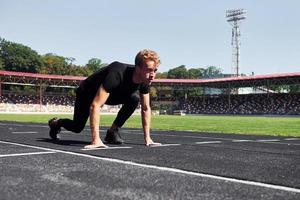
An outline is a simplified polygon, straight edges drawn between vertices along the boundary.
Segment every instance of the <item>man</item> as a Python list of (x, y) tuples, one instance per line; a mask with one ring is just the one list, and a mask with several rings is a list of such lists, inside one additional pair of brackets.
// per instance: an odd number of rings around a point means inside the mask
[(151, 50), (142, 50), (135, 56), (135, 66), (118, 62), (114, 62), (107, 66), (97, 71), (81, 82), (79, 87), (76, 91), (76, 96), (73, 120), (67, 119), (60, 119), (54, 118), (49, 121), (50, 130), (49, 135), (53, 140), (57, 140), (62, 127), (70, 131), (78, 133), (82, 131), (84, 128), (88, 118), (90, 118), (90, 125), (92, 137), (92, 141), (90, 145), (85, 146), (85, 148), (105, 148), (107, 147), (102, 141), (100, 137), (99, 128), (100, 123), (99, 121), (100, 109), (104, 104), (113, 105), (123, 104), (117, 115), (117, 116), (112, 125), (108, 130), (104, 140), (109, 144), (121, 144), (124, 142), (120, 136), (118, 131), (133, 113), (141, 99), (141, 109), (142, 123), (144, 134), (144, 141), (146, 146), (157, 145), (161, 143), (156, 143), (151, 139), (150, 134), (151, 113), (150, 102), (149, 88), (156, 75), (157, 69), (160, 63), (157, 53)]

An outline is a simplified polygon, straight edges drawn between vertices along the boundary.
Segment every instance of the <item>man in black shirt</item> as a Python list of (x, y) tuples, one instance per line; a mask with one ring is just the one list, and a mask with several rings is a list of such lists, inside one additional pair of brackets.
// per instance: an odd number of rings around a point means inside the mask
[(156, 143), (151, 139), (150, 134), (151, 112), (150, 103), (149, 88), (156, 75), (157, 68), (160, 63), (157, 53), (151, 50), (142, 50), (135, 56), (135, 65), (131, 65), (118, 62), (114, 62), (107, 66), (97, 71), (81, 82), (79, 87), (76, 91), (76, 96), (73, 120), (67, 119), (62, 119), (54, 118), (49, 121), (50, 130), (49, 135), (53, 140), (57, 140), (62, 127), (70, 131), (78, 133), (82, 131), (84, 128), (88, 118), (90, 118), (90, 124), (92, 136), (92, 143), (84, 147), (87, 148), (107, 147), (101, 140), (99, 132), (99, 121), (100, 109), (104, 104), (113, 105), (123, 104), (117, 115), (117, 116), (112, 125), (108, 130), (104, 140), (110, 144), (121, 144), (124, 142), (121, 138), (118, 131), (133, 113), (141, 99), (141, 111), (145, 145), (149, 146), (154, 145), (158, 145), (161, 143)]

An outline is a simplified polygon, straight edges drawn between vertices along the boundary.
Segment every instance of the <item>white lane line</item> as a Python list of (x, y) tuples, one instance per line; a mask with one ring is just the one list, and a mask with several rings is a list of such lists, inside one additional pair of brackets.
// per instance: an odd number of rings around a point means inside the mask
[[(159, 134), (151, 133), (151, 135), (163, 136), (170, 137), (190, 138), (197, 138), (214, 139), (228, 141), (233, 141), (232, 139), (226, 138), (211, 137), (199, 136), (189, 136), (179, 135), (175, 135)], [(24, 126), (31, 127), (36, 127), (49, 128), (49, 126), (37, 125), (26, 125), (14, 124), (4, 123), (0, 123), (0, 127), (2, 124), (3, 126), (10, 125), (24, 127)], [(137, 135), (143, 134), (141, 130), (138, 130), (136, 129), (131, 131), (129, 130), (122, 130), (121, 132), (133, 134), (139, 134)], [(288, 140), (286, 141), (293, 140), (300, 140), (300, 138), (287, 138), (282, 140)], [(277, 144), (294, 145), (299, 145), (299, 144), (281, 143), (277, 142)], [(88, 131), (91, 129), (87, 128), (82, 131)], [(251, 142), (255, 142), (257, 141), (251, 140), (248, 141)], [(266, 143), (273, 143), (271, 142), (265, 142)], [(67, 133), (71, 133), (73, 132), (69, 132)], [(140, 133), (136, 133), (137, 132), (141, 132)], [(263, 142), (261, 142), (261, 143), (265, 143)], [(107, 130), (102, 130), (105, 131)], [(136, 132), (134, 133), (132, 132)], [(245, 141), (246, 143), (246, 140)]]
[(300, 140), (300, 138), (285, 138), (284, 140), (290, 141), (299, 140)]
[(278, 144), (292, 146), (299, 146), (300, 144), (291, 143), (279, 142), (257, 142), (259, 143), (272, 144)]
[(231, 178), (214, 175), (188, 171), (169, 167), (162, 167), (154, 165), (143, 164), (134, 162), (111, 158), (99, 157), (91, 155), (67, 151), (41, 147), (35, 146), (16, 143), (3, 141), (0, 141), (0, 143), (16, 145), (17, 146), (21, 146), (45, 150), (62, 153), (70, 155), (74, 155), (99, 160), (127, 165), (136, 166), (145, 168), (158, 170), (162, 171), (171, 172), (188, 175), (200, 177), (204, 177), (219, 180), (226, 181), (248, 185), (260, 187), (268, 188), (285, 191), (289, 192), (300, 193), (300, 189), (284, 186), (265, 183), (252, 181), (242, 180), (234, 178)]
[(221, 143), (221, 141), (205, 141), (201, 142), (195, 142), (195, 144), (210, 144)]
[(281, 140), (278, 139), (264, 139), (260, 140), (256, 140), (256, 142), (276, 142)]
[[(179, 135), (175, 135), (159, 134), (151, 133), (151, 135), (163, 136), (172, 137), (189, 138), (204, 138), (209, 139), (226, 140), (231, 140), (233, 139), (223, 138), (206, 137), (204, 136), (189, 136)], [(36, 127), (49, 128), (49, 126), (37, 125), (24, 125), (16, 124), (0, 123), (0, 127), (2, 125), (4, 126), (9, 125), (18, 126), (25, 127), (23, 126), (30, 127)], [(133, 134), (143, 135), (143, 134), (142, 130), (139, 130), (136, 129), (132, 130), (121, 130), (121, 132)], [(86, 128), (82, 131), (90, 131), (90, 129), (88, 128)], [(106, 131), (108, 129), (103, 129), (103, 131)]]
[[(151, 135), (167, 137), (172, 137), (187, 138), (203, 139), (214, 139), (219, 140), (230, 141), (233, 139), (225, 138), (212, 137), (200, 136), (193, 136), (179, 135), (175, 135), (161, 134), (151, 133)], [(129, 134), (143, 135), (142, 131), (141, 133), (131, 133)], [(199, 133), (194, 133), (197, 134), (201, 134)], [(121, 134), (123, 131), (122, 129)]]
[(254, 140), (232, 140), (232, 142), (252, 142)]
[(182, 144), (160, 144), (162, 145), (157, 145), (149, 146), (152, 148), (162, 147), (171, 146), (179, 146)]
[(14, 134), (26, 134), (39, 133), (37, 132), (29, 131), (25, 131), (23, 132), (11, 132)]
[(107, 148), (96, 148), (84, 149), (86, 148), (80, 149), (84, 151), (99, 150), (103, 150), (118, 149), (129, 149), (133, 147), (109, 147)]
[[(197, 138), (214, 139), (228, 141), (233, 141), (232, 139), (226, 138), (211, 137), (199, 136), (191, 136), (175, 135), (159, 134), (151, 133), (151, 135), (163, 136), (172, 137), (190, 138)], [(0, 127), (2, 124), (3, 126), (10, 125), (24, 127), (24, 126), (31, 127), (38, 127), (49, 128), (49, 126), (35, 125), (24, 125), (16, 124), (0, 123)], [(276, 142), (276, 144), (289, 145), (296, 145), (296, 146), (300, 145), (300, 144), (286, 143), (284, 143)], [(287, 139), (282, 139), (285, 140), (300, 140), (300, 138), (285, 138)], [(136, 134), (140, 135), (144, 133), (140, 132), (142, 133), (134, 133), (125, 130), (125, 132), (132, 134)], [(267, 143), (274, 144), (271, 142), (261, 142), (261, 141), (258, 143), (264, 143), (269, 144)], [(87, 128), (87, 129), (82, 130), (84, 131), (91, 130)], [(258, 142), (253, 140), (248, 142)], [(136, 131), (140, 131), (138, 130), (133, 130)], [(73, 132), (68, 132), (71, 133)], [(273, 143), (275, 144), (275, 142)]]
[(23, 126), (30, 127), (36, 127), (49, 128), (49, 126), (45, 125), (32, 125), (18, 124), (14, 124), (4, 123), (0, 123), (0, 126), (7, 126), (8, 125), (16, 127), (25, 127)]
[(55, 153), (57, 152), (49, 151), (51, 152), (47, 151), (49, 152), (38, 152), (24, 153), (10, 154), (6, 154), (0, 155), (0, 158), (5, 157), (10, 157), (21, 156), (34, 155), (49, 154)]
[(57, 150), (56, 150), (48, 148), (41, 147), (29, 145), (26, 145), (24, 144), (11, 142), (3, 141), (0, 140), (0, 143), (13, 145), (25, 147), (37, 149), (48, 151), (59, 152), (61, 151)]

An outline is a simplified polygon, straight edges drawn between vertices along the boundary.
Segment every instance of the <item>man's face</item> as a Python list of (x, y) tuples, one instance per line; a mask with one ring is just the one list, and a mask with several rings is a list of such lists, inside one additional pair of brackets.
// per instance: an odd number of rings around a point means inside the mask
[(154, 79), (156, 75), (157, 69), (157, 67), (154, 61), (148, 60), (150, 61), (146, 61), (144, 65), (140, 67), (140, 79), (141, 79), (143, 83), (148, 84), (150, 85)]

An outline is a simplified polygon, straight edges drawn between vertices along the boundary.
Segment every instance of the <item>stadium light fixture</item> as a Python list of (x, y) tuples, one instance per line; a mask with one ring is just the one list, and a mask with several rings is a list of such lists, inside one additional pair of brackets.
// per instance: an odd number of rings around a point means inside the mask
[(230, 10), (226, 10), (226, 14), (227, 22), (229, 22), (232, 26), (232, 39), (231, 43), (232, 47), (232, 73), (236, 75), (234, 76), (239, 76), (240, 72), (240, 44), (241, 46), (240, 39), (240, 35), (241, 37), (239, 25), (241, 20), (245, 20), (247, 11), (244, 9), (232, 9)]

